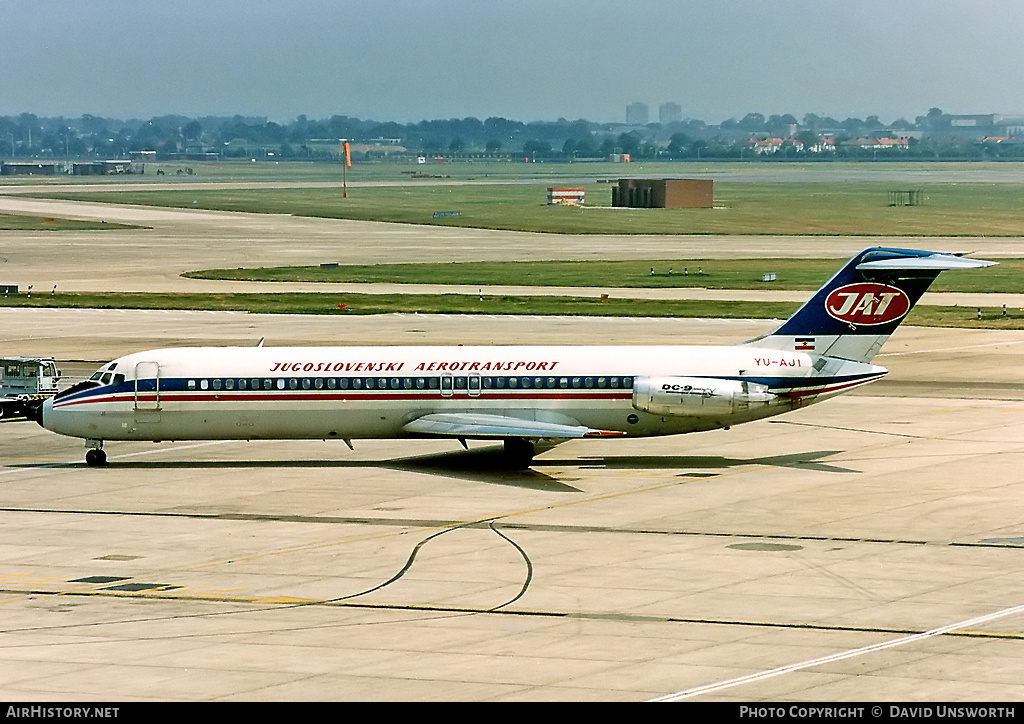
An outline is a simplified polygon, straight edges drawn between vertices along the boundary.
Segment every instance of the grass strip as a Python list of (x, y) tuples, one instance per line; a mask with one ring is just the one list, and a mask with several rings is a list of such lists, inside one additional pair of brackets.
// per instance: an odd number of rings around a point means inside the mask
[[(60, 293), (44, 294), (29, 296), (21, 294), (0, 297), (0, 306), (11, 307), (165, 310), (230, 311), (253, 313), (358, 315), (400, 313), (411, 314), (457, 314), (695, 318), (742, 319), (785, 319), (800, 305), (784, 302), (711, 301), (705, 300), (638, 300), (573, 297), (495, 296), (455, 295), (383, 295), (308, 293), (250, 294)], [(912, 311), (906, 322), (921, 326), (997, 329), (1024, 329), (1024, 310), (994, 307), (920, 306)]]
[(41, 217), (24, 215), (0, 213), (0, 231), (69, 231), (92, 230), (109, 230), (139, 228), (146, 228), (137, 226), (111, 222), (79, 220), (51, 217)]
[[(183, 275), (192, 278), (243, 281), (268, 281), (330, 283), (372, 283), (573, 287), (620, 288), (702, 288), (711, 289), (816, 290), (835, 273), (843, 261), (835, 258), (811, 259), (698, 259), (603, 261), (483, 262), (338, 265), (327, 263), (321, 266), (218, 269), (189, 272)], [(945, 272), (931, 287), (931, 291), (1024, 293), (1024, 259), (1004, 259), (997, 266), (978, 272), (974, 270)], [(775, 281), (761, 281), (766, 272), (775, 274)]]
[[(1024, 187), (1016, 183), (925, 183), (923, 206), (889, 207), (888, 192), (905, 187), (905, 182), (886, 181), (760, 182), (715, 182), (714, 208), (688, 209), (637, 209), (611, 208), (611, 184), (565, 181), (587, 193), (585, 207), (546, 205), (546, 189), (550, 182), (497, 183), (411, 182), (407, 184), (350, 188), (346, 197), (341, 188), (262, 188), (89, 191), (42, 191), (32, 196), (115, 203), (362, 220), (568, 234), (740, 235), (865, 236), (1024, 236), (1024, 220), (1019, 209)], [(458, 215), (434, 217), (436, 211), (459, 211)]]

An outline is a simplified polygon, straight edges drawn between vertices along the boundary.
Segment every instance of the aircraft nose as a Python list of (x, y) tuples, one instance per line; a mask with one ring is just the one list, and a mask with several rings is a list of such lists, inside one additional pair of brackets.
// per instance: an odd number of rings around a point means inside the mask
[(41, 426), (45, 428), (44, 417), (48, 412), (52, 411), (53, 402), (51, 397), (28, 408), (27, 415), (28, 419), (34, 420)]
[(35, 421), (42, 426), (42, 414), (45, 401), (43, 400), (36, 401), (26, 402), (24, 406), (25, 415), (27, 419)]

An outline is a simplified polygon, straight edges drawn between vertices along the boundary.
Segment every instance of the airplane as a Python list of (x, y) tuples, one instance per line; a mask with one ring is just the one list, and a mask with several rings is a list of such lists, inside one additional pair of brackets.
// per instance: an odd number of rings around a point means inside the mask
[(341, 439), (351, 448), (353, 438), (440, 438), (502, 441), (509, 463), (528, 468), (536, 454), (570, 439), (672, 435), (724, 428), (801, 408), (882, 378), (888, 371), (870, 361), (941, 271), (991, 266), (992, 262), (921, 250), (870, 248), (855, 255), (783, 324), (767, 335), (733, 346), (500, 346), (263, 347), (209, 347), (161, 349), (129, 354), (103, 365), (93, 376), (47, 399), (35, 416), (43, 428), (86, 440), (88, 466), (107, 465), (104, 441)]

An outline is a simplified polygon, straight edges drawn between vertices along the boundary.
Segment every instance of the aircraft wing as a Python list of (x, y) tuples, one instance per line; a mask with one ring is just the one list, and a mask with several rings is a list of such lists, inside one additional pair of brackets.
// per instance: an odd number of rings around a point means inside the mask
[(467, 413), (437, 413), (427, 414), (408, 423), (402, 427), (406, 432), (441, 436), (479, 438), (573, 438), (615, 436), (623, 436), (624, 432), (593, 429), (582, 425), (573, 425), (521, 419), (503, 415)]

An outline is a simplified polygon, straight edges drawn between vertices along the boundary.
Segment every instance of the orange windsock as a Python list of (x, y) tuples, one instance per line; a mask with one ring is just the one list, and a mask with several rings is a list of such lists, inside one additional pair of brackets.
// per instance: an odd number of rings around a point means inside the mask
[(351, 168), (351, 163), (350, 146), (348, 142), (344, 142), (343, 146), (344, 148), (346, 167)]

